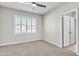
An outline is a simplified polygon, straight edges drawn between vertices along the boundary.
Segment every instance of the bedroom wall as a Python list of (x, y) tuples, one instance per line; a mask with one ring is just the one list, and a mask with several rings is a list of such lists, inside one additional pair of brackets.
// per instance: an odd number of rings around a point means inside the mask
[[(1, 14), (0, 20), (0, 24), (1, 24), (0, 28), (1, 32), (0, 35), (1, 33), (0, 46), (5, 45), (19, 43), (26, 42), (38, 40), (42, 40), (42, 16), (40, 15), (31, 13), (18, 10), (11, 9), (2, 7), (0, 9), (0, 16)], [(29, 16), (33, 16), (37, 18), (37, 33), (27, 33), (19, 34), (15, 34), (15, 30), (14, 32), (15, 28), (15, 25), (14, 27), (15, 24), (14, 25), (15, 22), (14, 16), (16, 15), (22, 15)]]
[(44, 37), (43, 35), (44, 40), (48, 41), (49, 42), (58, 46), (58, 47), (62, 47), (62, 23), (61, 16), (63, 12), (71, 10), (77, 8), (79, 8), (79, 2), (67, 2), (69, 3), (64, 3), (64, 4), (60, 6), (60, 5), (54, 9), (50, 11), (46, 14), (44, 16), (44, 22), (43, 20), (44, 24), (44, 28), (43, 30), (44, 32)]

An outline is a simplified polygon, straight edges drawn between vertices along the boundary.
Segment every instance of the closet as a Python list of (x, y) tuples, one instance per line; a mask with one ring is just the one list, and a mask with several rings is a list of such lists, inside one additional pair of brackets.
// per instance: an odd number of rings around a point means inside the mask
[(76, 43), (75, 30), (76, 30), (75, 26), (76, 27), (75, 23), (76, 25), (75, 20), (76, 22), (75, 13), (76, 12), (71, 12), (73, 13), (63, 15), (63, 35), (64, 33), (63, 37), (64, 35), (63, 39), (64, 37), (63, 44), (64, 42), (63, 47), (69, 46)]
[(78, 18), (79, 12), (78, 14), (78, 9), (73, 9), (75, 10), (68, 11), (64, 13), (63, 12), (62, 19), (62, 47), (67, 49), (75, 53), (78, 53), (78, 30), (79, 32), (78, 27), (78, 22), (79, 16)]

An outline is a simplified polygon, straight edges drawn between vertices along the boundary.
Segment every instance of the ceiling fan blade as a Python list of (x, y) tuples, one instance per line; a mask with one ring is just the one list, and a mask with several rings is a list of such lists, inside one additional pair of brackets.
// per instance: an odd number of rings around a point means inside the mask
[(25, 4), (33, 4), (30, 2), (25, 2)]
[(28, 5), (33, 3), (29, 2), (19, 2), (22, 4), (28, 4)]
[(45, 9), (46, 6), (41, 4), (35, 3), (36, 5), (40, 7), (44, 7)]

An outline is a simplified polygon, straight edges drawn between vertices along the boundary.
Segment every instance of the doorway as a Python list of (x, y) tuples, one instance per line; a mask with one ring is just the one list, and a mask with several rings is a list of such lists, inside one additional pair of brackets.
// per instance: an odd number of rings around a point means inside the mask
[(76, 29), (77, 25), (76, 24), (77, 20), (76, 22), (77, 18), (77, 10), (75, 9), (64, 13), (63, 12), (62, 19), (62, 46), (63, 48), (67, 48), (67, 49), (71, 50), (71, 51), (76, 53), (76, 49), (77, 41), (75, 40), (77, 40), (76, 36), (77, 37), (76, 35), (77, 33)]

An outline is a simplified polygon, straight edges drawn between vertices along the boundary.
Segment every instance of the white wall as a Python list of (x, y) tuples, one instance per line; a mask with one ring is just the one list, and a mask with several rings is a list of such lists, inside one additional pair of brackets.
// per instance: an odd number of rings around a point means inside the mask
[[(0, 29), (0, 41), (1, 39), (1, 27)], [(0, 28), (1, 26), (1, 19), (0, 20)], [(0, 10), (1, 11), (1, 7)], [(1, 18), (1, 14), (0, 17)], [(0, 12), (0, 13), (1, 13), (2, 12)]]
[[(9, 9), (10, 8), (5, 8), (1, 7), (0, 9), (0, 13), (1, 17), (0, 20), (1, 24), (0, 22), (1, 26), (0, 27), (1, 33), (0, 46), (2, 45), (13, 44), (17, 43), (26, 42), (38, 40), (41, 40), (42, 38), (42, 16), (40, 15), (30, 13), (17, 10)], [(31, 33), (33, 34), (28, 33), (22, 34), (15, 34), (14, 31), (15, 27), (14, 24), (15, 18), (14, 20), (14, 15), (26, 15), (27, 17), (27, 15), (31, 16), (35, 16), (37, 19), (37, 33)]]
[(62, 37), (61, 33), (62, 35), (62, 30), (61, 26), (62, 26), (61, 20), (61, 16), (63, 12), (77, 8), (79, 8), (79, 3), (77, 2), (69, 2), (71, 3), (66, 3), (60, 6), (59, 6), (45, 15), (44, 16), (44, 30), (43, 28), (44, 34), (44, 40), (48, 41), (53, 44), (58, 45), (56, 46), (62, 47)]

